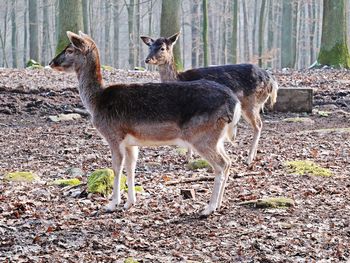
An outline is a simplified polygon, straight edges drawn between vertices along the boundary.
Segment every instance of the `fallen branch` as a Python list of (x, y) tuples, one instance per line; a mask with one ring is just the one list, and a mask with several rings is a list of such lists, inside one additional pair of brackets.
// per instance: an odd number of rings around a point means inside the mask
[[(174, 185), (184, 183), (188, 183), (204, 181), (213, 181), (215, 178), (215, 176), (200, 176), (200, 177), (184, 179), (180, 180), (170, 181), (165, 183), (165, 185)], [(247, 173), (243, 173), (235, 174), (231, 176), (228, 177), (230, 178), (238, 178), (250, 175), (258, 175), (262, 173), (260, 172), (245, 172)]]
[(200, 177), (184, 179), (180, 180), (166, 182), (166, 185), (174, 185), (184, 183), (189, 183), (203, 181), (213, 181), (215, 178), (215, 176), (200, 176)]

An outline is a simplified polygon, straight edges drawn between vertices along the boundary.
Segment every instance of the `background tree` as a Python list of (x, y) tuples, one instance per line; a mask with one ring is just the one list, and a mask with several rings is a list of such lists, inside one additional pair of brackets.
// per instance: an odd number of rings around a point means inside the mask
[(209, 64), (209, 57), (208, 38), (208, 4), (207, 0), (203, 0), (202, 5), (203, 3), (203, 32), (202, 30), (203, 36), (203, 50), (204, 62), (204, 66), (208, 66)]
[(199, 59), (199, 44), (200, 40), (199, 37), (199, 0), (194, 0), (192, 1), (191, 14), (191, 40), (192, 44), (191, 53), (191, 62), (192, 68), (198, 67)]
[(236, 0), (232, 0), (232, 30), (231, 49), (231, 63), (235, 64), (236, 62), (237, 64), (237, 44), (238, 18), (238, 1)]
[(17, 68), (17, 27), (15, 11), (16, 9), (16, 0), (14, 0), (12, 1), (11, 10), (11, 37), (12, 55), (12, 66), (15, 68)]
[(38, 9), (37, 5), (38, 1), (36, 0), (29, 0), (29, 49), (30, 59), (34, 59), (34, 60), (39, 62), (39, 40), (38, 25), (39, 27), (38, 20), (38, 16), (37, 9)]
[[(161, 36), (168, 37), (180, 31), (180, 7), (181, 1), (179, 0), (162, 0), (161, 16), (160, 33)], [(181, 54), (180, 41), (177, 41), (177, 42), (174, 47), (174, 53), (175, 63), (178, 70), (182, 70), (183, 68), (183, 64), (181, 58)]]
[(134, 68), (135, 66), (135, 38), (134, 27), (134, 23), (135, 15), (134, 17), (135, 4), (135, 0), (130, 0), (128, 6), (125, 2), (126, 7), (127, 5), (128, 17), (128, 22), (129, 42), (129, 67)]
[(42, 64), (46, 65), (48, 63), (52, 56), (50, 48), (51, 42), (50, 44), (49, 29), (49, 23), (50, 23), (48, 11), (49, 7), (48, 8), (49, 2), (48, 0), (43, 0), (43, 11), (42, 30), (42, 39), (41, 60)]
[(83, 18), (84, 33), (89, 34), (90, 34), (89, 25), (89, 0), (82, 0), (82, 4)]
[[(68, 45), (69, 41), (66, 34), (66, 31), (78, 32), (79, 30), (83, 30), (83, 21), (82, 4), (82, 0), (59, 0), (58, 28), (58, 37), (56, 49), (56, 54), (60, 53), (64, 48)], [(35, 1), (37, 0), (32, 0)]]
[(332, 0), (324, 0), (323, 3), (324, 6), (323, 11), (323, 19), (322, 34), (320, 52), (318, 58), (318, 62), (322, 65), (327, 65), (331, 66), (349, 68), (350, 66), (350, 57), (348, 48), (347, 37), (346, 8), (346, 0), (340, 0), (336, 1)]
[(296, 28), (296, 24), (295, 24), (293, 8), (295, 5), (294, 1), (288, 0), (283, 0), (282, 9), (283, 14), (282, 15), (284, 19), (282, 19), (282, 24), (281, 31), (282, 29), (281, 50), (281, 64), (282, 68), (293, 68), (295, 63), (295, 55), (296, 49), (295, 45), (296, 37), (296, 32), (292, 29)]
[(260, 12), (259, 21), (259, 33), (258, 44), (259, 42), (258, 48), (259, 56), (258, 63), (261, 68), (262, 66), (262, 62), (263, 62), (262, 58), (263, 54), (263, 38), (264, 34), (265, 18), (266, 0), (262, 0)]

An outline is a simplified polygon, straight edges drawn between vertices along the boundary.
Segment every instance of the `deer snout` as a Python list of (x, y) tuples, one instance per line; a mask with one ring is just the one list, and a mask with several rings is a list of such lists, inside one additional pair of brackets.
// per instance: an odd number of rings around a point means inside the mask
[(145, 63), (148, 63), (146, 64), (150, 63), (151, 59), (150, 58), (146, 58), (145, 61)]

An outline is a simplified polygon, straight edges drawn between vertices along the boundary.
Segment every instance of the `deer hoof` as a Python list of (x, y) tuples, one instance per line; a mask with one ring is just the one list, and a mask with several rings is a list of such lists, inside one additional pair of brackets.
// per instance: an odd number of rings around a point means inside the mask
[(116, 209), (116, 204), (112, 202), (109, 203), (109, 204), (104, 207), (105, 212), (109, 213), (115, 211)]
[(209, 205), (207, 206), (206, 206), (204, 210), (200, 213), (201, 216), (206, 217), (213, 213), (215, 210), (215, 208), (214, 208)]
[(127, 202), (124, 204), (124, 209), (127, 210), (131, 208), (133, 205), (134, 207), (134, 203), (129, 202), (131, 203)]

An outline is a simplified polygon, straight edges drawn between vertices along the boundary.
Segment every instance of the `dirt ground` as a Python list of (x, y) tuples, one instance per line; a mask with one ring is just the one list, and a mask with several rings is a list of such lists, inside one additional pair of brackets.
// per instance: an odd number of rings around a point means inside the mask
[[(97, 169), (112, 166), (108, 147), (92, 126), (87, 115), (82, 113), (82, 118), (72, 121), (52, 122), (47, 116), (64, 113), (81, 112), (82, 106), (78, 94), (76, 76), (45, 70), (20, 70), (0, 69), (0, 262), (122, 262), (129, 257), (142, 262), (349, 262), (350, 256), (350, 72), (333, 70), (293, 71), (274, 72), (280, 86), (311, 87), (315, 89), (314, 102), (315, 111), (311, 114), (285, 114), (268, 112), (263, 115), (264, 123), (257, 159), (251, 168), (245, 162), (252, 135), (250, 127), (242, 120), (238, 132), (238, 137), (234, 146), (226, 145), (233, 162), (222, 209), (205, 219), (199, 217), (198, 213), (208, 201), (212, 190), (213, 181), (203, 181), (165, 185), (170, 181), (212, 175), (206, 169), (191, 171), (186, 168), (186, 158), (174, 147), (153, 147), (141, 149), (136, 172), (136, 182), (146, 190), (138, 195), (138, 205), (127, 211), (120, 209), (113, 213), (103, 213), (103, 206), (109, 201), (103, 196), (81, 194), (76, 197), (67, 194), (67, 188), (60, 188), (50, 184), (53, 180), (71, 177), (72, 168), (82, 169), (80, 177), (85, 184), (89, 174)], [(285, 166), (285, 161), (310, 160), (332, 171), (331, 177), (291, 174)], [(157, 74), (115, 70), (102, 72), (106, 83), (159, 81)], [(259, 198), (280, 196), (292, 198), (296, 204), (288, 209), (262, 209), (240, 206), (240, 202)], [(4, 175), (16, 171), (32, 171), (42, 178), (35, 183), (17, 183), (4, 180)], [(195, 189), (195, 199), (183, 199), (180, 189)], [(298, 116), (308, 118), (306, 122), (286, 122), (285, 119)]]

